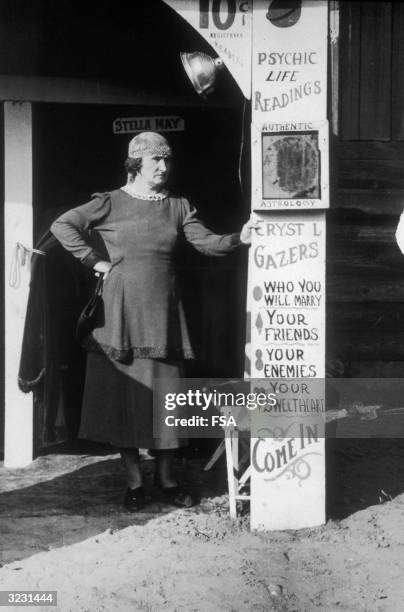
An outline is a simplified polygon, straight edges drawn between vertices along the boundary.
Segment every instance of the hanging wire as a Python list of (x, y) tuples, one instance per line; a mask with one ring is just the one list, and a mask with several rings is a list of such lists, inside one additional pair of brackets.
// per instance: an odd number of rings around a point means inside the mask
[(25, 247), (24, 245), (19, 242), (17, 242), (14, 248), (13, 254), (10, 267), (9, 282), (9, 286), (13, 288), (19, 288), (21, 281), (21, 270), (31, 259), (32, 254), (45, 255), (47, 254), (39, 249)]
[(243, 105), (242, 119), (241, 134), (241, 138), (239, 154), (238, 167), (238, 177), (241, 194), (245, 204), (247, 204), (247, 200), (246, 195), (244, 191), (242, 177), (242, 160), (244, 152), (245, 138), (245, 121), (247, 102), (246, 98), (244, 98)]

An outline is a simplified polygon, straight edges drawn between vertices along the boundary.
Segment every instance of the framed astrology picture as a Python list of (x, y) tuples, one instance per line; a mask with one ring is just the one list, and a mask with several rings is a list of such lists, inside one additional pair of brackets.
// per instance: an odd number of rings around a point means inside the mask
[(302, 122), (263, 124), (259, 127), (253, 125), (253, 135), (252, 139), (253, 147), (253, 209), (257, 210), (268, 209), (306, 209), (327, 208), (329, 204), (328, 155), (328, 127), (326, 123), (320, 126)]

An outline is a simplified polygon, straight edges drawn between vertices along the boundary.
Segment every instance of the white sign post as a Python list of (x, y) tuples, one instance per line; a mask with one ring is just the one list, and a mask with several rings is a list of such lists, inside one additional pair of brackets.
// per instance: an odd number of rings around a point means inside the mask
[(325, 495), (324, 442), (324, 385), (322, 379), (324, 374), (325, 332), (324, 310), (325, 290), (325, 226), (322, 212), (305, 211), (300, 213), (270, 213), (261, 216), (256, 238), (251, 248), (250, 263), (252, 375), (254, 391), (264, 390), (276, 394), (277, 407), (262, 412), (259, 407), (252, 414), (251, 477), (251, 527), (267, 529), (293, 529), (321, 524), (324, 520)]
[(325, 215), (321, 210), (329, 206), (328, 153), (328, 125), (326, 120), (328, 7), (326, 1), (305, 0), (293, 10), (278, 3), (253, 0), (252, 96), (252, 208), (260, 225), (250, 248), (248, 302), (251, 320), (251, 377), (268, 391), (276, 393), (278, 402), (275, 410), (254, 413), (251, 446), (251, 527), (257, 529), (294, 529), (322, 524), (325, 520), (325, 453), (323, 419), (324, 397), (321, 380), (325, 375)]
[(261, 529), (293, 529), (321, 524), (325, 521), (325, 461), (323, 424), (324, 396), (321, 381), (325, 374), (325, 215), (323, 211), (329, 204), (327, 97), (327, 52), (328, 0), (303, 0), (292, 6), (273, 0), (227, 0), (164, 0), (207, 40), (222, 59), (252, 105), (252, 208), (260, 224), (250, 249), (247, 305), (251, 329), (251, 343), (245, 349), (251, 364), (249, 375), (258, 381), (251, 383), (278, 395), (277, 410), (270, 413), (253, 412), (251, 447), (251, 527)]
[[(31, 105), (27, 103), (4, 102), (5, 193), (4, 219), (5, 269), (7, 273), (11, 270), (16, 245), (19, 241), (27, 247), (32, 247), (32, 120)], [(10, 286), (7, 274), (5, 281), (5, 422), (4, 465), (9, 468), (22, 467), (33, 461), (33, 402), (31, 394), (25, 394), (18, 389), (17, 374), (19, 370), (20, 353), (29, 291), (29, 271), (25, 267), (21, 272), (20, 283), (15, 287)]]

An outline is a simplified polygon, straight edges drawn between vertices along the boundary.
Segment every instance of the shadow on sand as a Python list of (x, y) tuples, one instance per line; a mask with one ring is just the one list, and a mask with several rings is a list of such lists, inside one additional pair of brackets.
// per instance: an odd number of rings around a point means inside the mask
[[(108, 530), (122, 529), (130, 525), (142, 525), (157, 517), (175, 510), (173, 506), (167, 504), (159, 491), (153, 484), (154, 460), (143, 462), (142, 467), (146, 487), (152, 499), (143, 511), (136, 513), (127, 512), (121, 503), (126, 486), (123, 467), (118, 456), (110, 456), (94, 458), (96, 462), (52, 478), (50, 473), (41, 481), (27, 486), (29, 475), (28, 469), (18, 487), (0, 494), (0, 508), (1, 564), (24, 558), (39, 552), (78, 542)], [(203, 498), (222, 496), (226, 491), (226, 480), (222, 471), (223, 465), (219, 462), (211, 472), (203, 472), (203, 461), (188, 461), (186, 478), (184, 461), (178, 460), (176, 468), (178, 479)], [(52, 461), (52, 454), (37, 460), (40, 469), (44, 472)], [(12, 480), (18, 477), (8, 470), (8, 488), (13, 487)], [(189, 511), (205, 512), (203, 504)], [(76, 466), (80, 460), (80, 456), (75, 456)], [(0, 471), (0, 479), (4, 477), (4, 472)], [(46, 464), (40, 464), (46, 458)]]
[[(124, 471), (118, 455), (92, 456), (72, 453), (63, 455), (51, 454), (40, 458), (21, 475), (22, 471), (0, 470), (0, 480), (9, 490), (0, 494), (1, 564), (23, 559), (39, 552), (75, 543), (109, 530), (119, 530), (131, 525), (142, 525), (153, 519), (173, 511), (173, 507), (166, 504), (153, 484), (154, 461), (145, 461), (142, 465), (146, 486), (152, 496), (152, 501), (142, 512), (130, 514), (121, 506), (125, 485)], [(337, 521), (367, 507), (386, 502), (404, 492), (404, 439), (333, 439), (327, 441), (327, 517)], [(207, 513), (218, 508), (226, 515), (228, 511), (225, 459), (223, 454), (210, 472), (202, 471), (208, 457), (193, 457), (187, 461), (178, 459), (176, 469), (178, 478), (202, 497), (202, 503), (186, 512)], [(74, 465), (68, 473), (56, 474), (70, 466)], [(244, 511), (248, 514), (248, 503)]]

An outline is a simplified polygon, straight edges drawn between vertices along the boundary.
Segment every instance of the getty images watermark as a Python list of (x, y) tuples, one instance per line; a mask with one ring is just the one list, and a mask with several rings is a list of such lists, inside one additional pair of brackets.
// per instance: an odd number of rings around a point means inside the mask
[(234, 428), (253, 437), (270, 437), (278, 439), (300, 435), (302, 430), (309, 428), (318, 437), (346, 438), (359, 437), (392, 438), (404, 438), (404, 379), (316, 379), (302, 378), (298, 379), (155, 379), (153, 391), (153, 424), (155, 437), (162, 439), (172, 436), (172, 430), (176, 429), (176, 436), (186, 438), (223, 437), (223, 429)]
[(169, 381), (160, 378), (154, 386), (154, 432), (157, 437), (165, 437), (170, 429), (176, 428), (178, 437), (223, 437), (223, 428), (237, 428), (240, 432), (258, 428), (263, 429), (270, 415), (305, 415), (305, 417), (322, 415), (324, 411), (323, 385), (316, 381), (309, 383), (305, 381), (264, 381), (217, 379), (212, 380), (188, 379)]
[[(208, 411), (211, 408), (218, 408), (222, 410), (226, 408), (244, 408), (248, 410), (254, 410), (258, 407), (262, 408), (277, 405), (276, 393), (252, 392), (220, 392), (215, 389), (212, 391), (207, 391), (199, 389), (189, 389), (185, 392), (178, 392), (166, 393), (164, 396), (164, 406), (167, 411), (174, 411), (180, 407), (197, 408), (204, 412)], [(165, 416), (165, 424), (168, 426), (199, 426), (203, 427), (220, 425), (221, 426), (237, 426), (236, 420), (233, 414), (226, 411), (226, 414), (214, 413), (207, 416), (192, 414), (194, 415), (185, 418), (172, 415)]]

